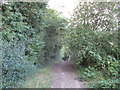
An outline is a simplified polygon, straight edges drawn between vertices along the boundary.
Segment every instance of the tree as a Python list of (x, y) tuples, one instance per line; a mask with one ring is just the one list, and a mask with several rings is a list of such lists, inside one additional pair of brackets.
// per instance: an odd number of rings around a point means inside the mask
[(74, 14), (74, 23), (72, 23), (76, 26), (79, 26), (79, 24), (83, 24), (85, 29), (88, 30), (88, 29), (93, 30), (98, 30), (96, 31), (104, 30), (109, 31), (114, 30), (112, 29), (116, 27), (118, 22), (117, 21), (116, 12), (117, 8), (117, 4), (116, 2), (112, 3), (114, 2), (80, 2), (78, 6), (76, 8)]

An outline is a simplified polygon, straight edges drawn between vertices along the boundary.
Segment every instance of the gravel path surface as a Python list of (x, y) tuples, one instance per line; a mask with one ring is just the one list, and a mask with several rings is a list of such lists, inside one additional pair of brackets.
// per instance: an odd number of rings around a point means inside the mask
[(78, 80), (77, 79), (77, 75), (75, 73), (75, 68), (72, 66), (74, 65), (67, 61), (61, 61), (60, 63), (54, 64), (52, 68), (53, 72), (53, 76), (54, 80), (53, 79), (54, 84), (53, 84), (52, 88), (86, 88), (88, 87), (84, 86), (84, 82), (82, 82)]

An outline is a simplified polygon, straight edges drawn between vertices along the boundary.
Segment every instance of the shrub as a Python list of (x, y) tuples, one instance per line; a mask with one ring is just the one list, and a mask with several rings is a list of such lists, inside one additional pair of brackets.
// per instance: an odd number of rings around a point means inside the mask
[[(72, 56), (73, 57), (75, 57), (74, 62), (75, 60), (77, 65), (80, 69), (81, 66), (89, 69), (89, 66), (97, 70), (96, 72), (95, 70), (91, 71), (91, 69), (88, 73), (85, 69), (84, 72), (80, 75), (82, 76), (79, 76), (81, 80), (89, 80), (89, 77), (93, 78), (91, 79), (96, 79), (95, 77), (95, 73), (98, 71), (99, 71), (102, 73), (99, 73), (104, 75), (102, 76), (100, 76), (104, 79), (103, 84), (103, 85), (104, 86), (100, 85), (102, 81), (98, 79), (98, 82), (101, 87), (116, 87), (117, 85), (114, 80), (116, 79), (117, 81), (118, 77), (119, 67), (120, 53), (119, 55), (120, 48), (119, 50), (117, 42), (118, 40), (116, 36), (117, 36), (117, 31), (111, 33), (109, 32), (103, 31), (98, 32), (90, 30), (83, 30), (85, 29), (80, 30), (76, 29), (71, 35), (70, 48), (72, 53), (73, 52), (74, 52)], [(113, 83), (107, 82), (108, 78), (111, 78), (112, 82)], [(97, 88), (97, 84), (93, 86), (96, 86)]]
[(15, 43), (9, 42), (11, 43), (5, 42), (4, 41), (3, 52), (4, 52), (3, 55), (2, 71), (2, 86), (3, 88), (14, 87), (16, 83), (20, 80), (24, 80), (26, 76), (30, 76), (28, 75), (35, 73), (36, 69), (36, 68), (33, 64), (26, 60), (27, 58), (23, 55), (24, 49), (22, 46), (22, 44), (20, 45), (19, 43), (18, 45)]
[(108, 79), (106, 80), (101, 80), (94, 82), (90, 82), (91, 86), (92, 89), (94, 87), (99, 88), (120, 88), (119, 85), (119, 79)]

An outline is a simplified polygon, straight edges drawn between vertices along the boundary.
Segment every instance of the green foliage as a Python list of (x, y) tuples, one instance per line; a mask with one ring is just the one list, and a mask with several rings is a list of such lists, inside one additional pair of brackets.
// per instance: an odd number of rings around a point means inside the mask
[[(89, 81), (90, 80), (97, 80), (91, 82), (97, 82), (99, 83), (94, 83), (93, 87), (99, 87), (97, 88), (104, 87), (109, 87), (113, 88), (119, 86), (114, 82), (118, 81), (118, 74), (119, 70), (118, 70), (120, 65), (118, 64), (120, 59), (120, 49), (118, 45), (119, 40), (118, 35), (119, 30), (114, 31), (113, 29), (117, 24), (117, 23), (115, 20), (114, 22), (112, 17), (110, 20), (111, 15), (112, 15), (119, 12), (116, 12), (117, 7), (117, 3), (98, 3), (95, 2), (91, 3), (80, 3), (76, 9), (75, 8), (74, 16), (73, 20), (69, 28), (70, 29), (68, 33), (67, 43), (69, 43), (69, 47), (71, 51), (71, 60), (75, 62), (76, 63), (78, 68), (84, 67), (85, 69), (79, 75), (80, 79)], [(104, 10), (109, 10), (108, 14), (105, 14)], [(103, 6), (105, 5), (109, 6), (107, 7)], [(94, 11), (97, 11), (97, 13), (94, 13)], [(109, 22), (110, 23), (106, 25), (107, 22)], [(109, 82), (109, 77), (110, 79), (111, 82)], [(111, 7), (112, 5), (114, 8), (114, 9)], [(97, 76), (101, 74), (103, 75), (99, 76)], [(104, 19), (101, 18), (104, 16)], [(118, 17), (116, 17), (113, 18), (117, 18)]]
[(102, 78), (102, 74), (94, 68), (89, 66), (88, 68), (80, 67), (78, 74), (79, 79), (83, 81), (90, 81), (95, 79)]
[(36, 64), (37, 66), (42, 67), (45, 65), (44, 59), (45, 61), (44, 53), (45, 51), (43, 49), (45, 45), (43, 39), (43, 35), (42, 34), (44, 33), (40, 32), (42, 33), (38, 33), (36, 34), (35, 32), (35, 35), (32, 39), (28, 44), (27, 48), (26, 49), (25, 55), (29, 56), (28, 57), (28, 60)]
[(87, 30), (101, 30), (101, 31), (103, 30), (106, 31), (104, 30), (108, 31), (113, 30), (118, 24), (116, 23), (118, 23), (116, 15), (118, 14), (117, 7), (117, 2), (88, 2), (90, 3), (86, 2), (79, 2), (79, 3), (75, 10), (74, 11), (74, 23), (72, 24), (77, 25), (82, 24), (85, 28)]
[[(86, 85), (91, 88), (119, 88), (119, 78), (112, 78), (107, 75), (106, 76), (105, 78), (104, 76), (105, 74), (101, 72), (103, 71), (99, 71), (94, 68), (90, 67), (86, 68), (84, 67), (80, 67), (78, 72), (78, 76), (80, 80), (88, 82), (86, 84)], [(109, 72), (105, 71), (108, 72), (106, 74)]]
[[(118, 76), (119, 62), (119, 56), (120, 58), (119, 49), (117, 43), (114, 41), (117, 41), (117, 39), (115, 35), (115, 33), (109, 34), (111, 33), (102, 32), (86, 31), (80, 31), (79, 36), (78, 33), (74, 33), (75, 35), (74, 39), (73, 37), (71, 38), (72, 40), (70, 43), (71, 47), (70, 47), (72, 52), (73, 49), (76, 50), (76, 53), (74, 53), (72, 57), (74, 57), (77, 53), (77, 58), (75, 60), (78, 67), (80, 67), (80, 65), (84, 67), (88, 67), (88, 71), (85, 70), (80, 76), (83, 80), (89, 80), (89, 78), (94, 79), (96, 79), (96, 75), (95, 75), (97, 71), (89, 71), (89, 66), (97, 70), (102, 71), (103, 75), (102, 77), (106, 78), (103, 84), (106, 84), (102, 86), (110, 87), (108, 86), (113, 87), (117, 86), (116, 85), (106, 81), (108, 81), (108, 78), (105, 77), (107, 77), (111, 78), (113, 81), (113, 83), (116, 82), (115, 79), (117, 80)], [(98, 79), (98, 83), (102, 81)], [(99, 86), (95, 85), (93, 85), (97, 87)]]
[(2, 72), (2, 87), (5, 88), (9, 88), (14, 87), (14, 86), (19, 80), (23, 80), (25, 77), (30, 75), (34, 73), (35, 73), (36, 69), (36, 67), (30, 62), (26, 60), (27, 58), (26, 56), (25, 58), (23, 51), (24, 53), (24, 47), (21, 45), (24, 45), (20, 42), (18, 42), (22, 44), (17, 44), (12, 42), (8, 43), (9, 42), (5, 42), (4, 44), (3, 42), (4, 46), (2, 47), (3, 53), (4, 51), (3, 57)]
[[(57, 54), (59, 52), (60, 48), (60, 43), (58, 39), (58, 34), (60, 29), (63, 28), (64, 28), (64, 23), (61, 22), (65, 20), (63, 19), (58, 16), (57, 12), (51, 9), (47, 9), (46, 7), (46, 3), (40, 2), (31, 2), (33, 3), (25, 2), (9, 2), (11, 3), (3, 4), (2, 7), (2, 26), (1, 30), (3, 43), (2, 45), (3, 57), (3, 66), (2, 64), (3, 72), (2, 74), (3, 78), (2, 82), (3, 84), (2, 88), (13, 87), (20, 81), (25, 80), (25, 77), (31, 74), (35, 73), (37, 67), (41, 67), (45, 66), (49, 61), (50, 63), (50, 57)], [(49, 56), (47, 55), (48, 53), (49, 55)]]
[(118, 34), (118, 30), (113, 32), (113, 28), (115, 28), (118, 22), (117, 21), (116, 13), (117, 13), (117, 3), (80, 3), (76, 9), (75, 9), (73, 21), (71, 20), (69, 25), (66, 27), (67, 23), (66, 19), (59, 17), (58, 13), (54, 10), (46, 8), (46, 3), (38, 2), (40, 3), (32, 2), (34, 3), (24, 2), (13, 2), (2, 5), (2, 26), (0, 34), (2, 34), (2, 40), (3, 42), (2, 49), (3, 65), (2, 63), (3, 72), (2, 74), (3, 78), (2, 82), (3, 84), (2, 88), (14, 87), (17, 82), (24, 80), (26, 76), (30, 75), (36, 71), (36, 66), (41, 67), (45, 66), (49, 62), (53, 59), (58, 59), (60, 50), (63, 43), (65, 47), (61, 53), (71, 55), (71, 59), (76, 63), (79, 68), (83, 67), (86, 68), (81, 71), (83, 72), (79, 72), (79, 76), (81, 80), (96, 80), (96, 83), (91, 84), (92, 87), (97, 87), (102, 88), (110, 87), (112, 88), (117, 87), (118, 79), (119, 75), (118, 72), (120, 56), (120, 50), (118, 44), (119, 43), (118, 38), (119, 40)]
[(43, 38), (45, 43), (45, 49), (44, 47), (45, 53), (45, 59), (46, 63), (47, 61), (52, 59), (55, 60), (59, 59), (60, 56), (59, 55), (60, 50), (62, 45), (61, 40), (61, 35), (60, 37), (61, 31), (62, 30), (65, 28), (66, 20), (60, 17), (56, 11), (51, 9), (48, 9), (44, 12), (48, 12), (44, 14), (44, 18), (43, 21), (44, 19), (45, 29), (44, 27), (45, 33), (45, 37)]
[(61, 57), (68, 56), (70, 55), (70, 51), (68, 46), (67, 45), (63, 45), (60, 52), (61, 56)]
[(94, 82), (90, 82), (91, 86), (92, 89), (93, 87), (100, 88), (119, 88), (119, 79), (110, 79), (106, 80), (101, 80)]

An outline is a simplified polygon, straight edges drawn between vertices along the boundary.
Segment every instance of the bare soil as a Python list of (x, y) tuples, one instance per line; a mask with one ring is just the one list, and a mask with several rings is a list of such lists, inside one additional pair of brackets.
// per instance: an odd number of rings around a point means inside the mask
[(88, 88), (84, 85), (85, 83), (86, 82), (82, 82), (77, 79), (77, 74), (76, 76), (74, 65), (72, 64), (68, 61), (61, 61), (61, 62), (54, 64), (52, 68), (53, 74), (53, 79), (54, 77), (53, 83), (54, 81), (52, 88)]

